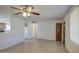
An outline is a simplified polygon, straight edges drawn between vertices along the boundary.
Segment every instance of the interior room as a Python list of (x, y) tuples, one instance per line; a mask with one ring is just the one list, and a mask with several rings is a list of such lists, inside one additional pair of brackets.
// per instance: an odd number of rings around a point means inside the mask
[(78, 24), (79, 20), (78, 20), (79, 18), (79, 6), (77, 5), (72, 5), (74, 6), (70, 5), (0, 5), (0, 53), (78, 53), (79, 51), (79, 30), (78, 32), (79, 28)]

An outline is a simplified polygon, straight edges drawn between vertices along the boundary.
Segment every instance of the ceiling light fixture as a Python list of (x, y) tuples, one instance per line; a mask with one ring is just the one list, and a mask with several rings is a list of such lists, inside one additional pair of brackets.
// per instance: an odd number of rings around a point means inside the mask
[(26, 17), (27, 13), (26, 15), (26, 12), (23, 12), (23, 16)]
[(29, 13), (26, 15), (30, 17), (31, 16)]
[(28, 16), (29, 18), (32, 14), (35, 15), (39, 16), (40, 14), (39, 13), (34, 11), (34, 7), (30, 5), (25, 5), (22, 9), (14, 7), (10, 7), (13, 9), (19, 10), (20, 12), (14, 14), (14, 15), (18, 15), (21, 14), (25, 17)]
[(23, 16), (26, 17), (26, 16), (30, 17), (32, 15), (29, 13), (23, 12)]

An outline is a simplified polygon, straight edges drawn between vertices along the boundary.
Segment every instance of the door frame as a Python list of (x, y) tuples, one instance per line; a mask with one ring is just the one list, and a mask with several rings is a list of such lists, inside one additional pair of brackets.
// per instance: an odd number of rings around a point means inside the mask
[(63, 43), (65, 46), (65, 35), (66, 23), (67, 22), (63, 21)]

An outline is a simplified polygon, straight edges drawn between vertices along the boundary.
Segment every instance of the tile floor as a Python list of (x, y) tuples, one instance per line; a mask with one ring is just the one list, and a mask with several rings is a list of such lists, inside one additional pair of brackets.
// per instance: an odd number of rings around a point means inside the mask
[(0, 52), (3, 53), (68, 53), (68, 52), (64, 46), (61, 42), (57, 42), (53, 40), (43, 40), (41, 39), (34, 41), (32, 39), (29, 39), (25, 40), (25, 41), (14, 46), (3, 50), (1, 51)]

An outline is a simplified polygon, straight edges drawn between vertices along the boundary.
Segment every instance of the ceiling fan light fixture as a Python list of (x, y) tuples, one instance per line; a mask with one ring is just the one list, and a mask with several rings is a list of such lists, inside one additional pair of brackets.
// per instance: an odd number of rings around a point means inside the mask
[(30, 17), (31, 16), (28, 12), (27, 16)]
[(19, 9), (20, 8), (12, 7), (11, 8), (21, 11), (20, 12), (13, 14), (15, 15), (22, 14), (24, 18), (25, 17), (28, 16), (29, 18), (32, 14), (35, 15), (39, 16), (40, 14), (34, 11), (34, 7), (30, 5), (25, 5), (24, 7)]
[(26, 15), (26, 12), (23, 12), (23, 16), (26, 17), (27, 13)]
[(27, 8), (27, 12), (32, 12), (33, 9), (32, 6), (28, 6)]

